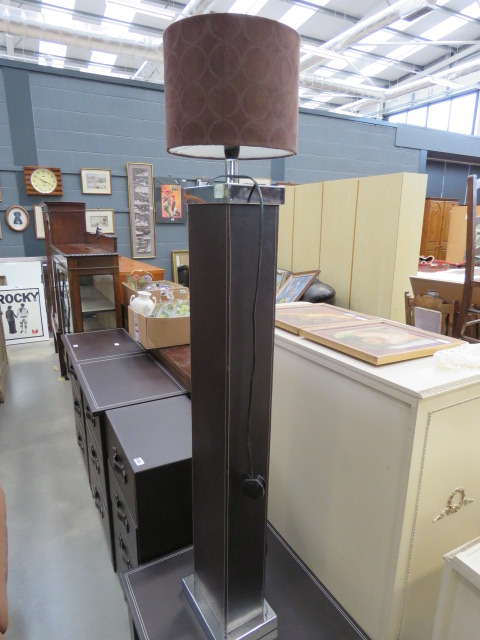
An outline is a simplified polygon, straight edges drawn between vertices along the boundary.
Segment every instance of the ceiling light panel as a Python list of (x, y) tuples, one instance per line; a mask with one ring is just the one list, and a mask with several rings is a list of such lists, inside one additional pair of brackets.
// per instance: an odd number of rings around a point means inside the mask
[(388, 32), (384, 30), (380, 30), (380, 31), (373, 33), (359, 41), (359, 42), (354, 45), (356, 49), (364, 52), (368, 52), (373, 50), (378, 46), (386, 43), (393, 38), (395, 34)]
[(385, 56), (392, 59), (392, 60), (401, 61), (417, 53), (426, 47), (426, 45), (419, 45), (415, 46), (409, 45), (404, 45), (397, 48), (389, 53), (385, 53)]
[(107, 6), (112, 6), (119, 9), (126, 8), (140, 14), (158, 18), (165, 20), (171, 21), (176, 14), (172, 10), (161, 7), (157, 5), (151, 5), (131, 0), (107, 0)]
[(105, 9), (104, 16), (105, 18), (113, 20), (118, 20), (124, 22), (130, 23), (133, 21), (136, 11), (133, 9), (107, 2)]
[(236, 0), (228, 11), (230, 13), (246, 14), (251, 15), (256, 15), (263, 7), (266, 4), (267, 0)]
[(44, 8), (51, 9), (52, 7), (56, 7), (64, 9), (73, 10), (75, 4), (75, 0), (50, 0), (46, 3), (42, 2), (42, 5), (46, 7)]
[(480, 16), (480, 5), (478, 2), (474, 2), (468, 6), (464, 9), (460, 11), (460, 13), (469, 17), (474, 18), (479, 18)]
[(93, 63), (101, 64), (105, 65), (110, 66), (114, 65), (118, 55), (97, 51), (91, 51), (90, 61)]
[(41, 54), (45, 54), (60, 57), (65, 57), (67, 48), (67, 46), (55, 43), (44, 41), (39, 41), (38, 49)]
[(421, 36), (424, 38), (434, 41), (438, 40), (453, 32), (463, 26), (469, 23), (468, 21), (458, 17), (453, 16), (441, 22), (432, 28), (422, 33)]
[(311, 18), (316, 12), (316, 10), (303, 6), (298, 5), (294, 5), (280, 18), (279, 22), (287, 25), (296, 30)]
[(378, 62), (374, 62), (361, 69), (363, 74), (369, 76), (375, 76), (388, 69), (390, 65)]

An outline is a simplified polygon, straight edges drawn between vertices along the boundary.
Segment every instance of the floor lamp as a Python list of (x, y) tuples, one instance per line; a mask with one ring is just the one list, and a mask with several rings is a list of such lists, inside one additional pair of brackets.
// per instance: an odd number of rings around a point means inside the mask
[(184, 579), (184, 590), (207, 636), (213, 640), (272, 639), (277, 636), (277, 618), (264, 599), (265, 547), (267, 507), (278, 207), (283, 201), (283, 188), (239, 184), (233, 172), (237, 160), (285, 157), (297, 153), (299, 48), (301, 39), (293, 29), (269, 19), (235, 14), (208, 14), (177, 21), (164, 32), (167, 151), (180, 156), (226, 160), (228, 174), (205, 186), (188, 190), (191, 316), (194, 559), (194, 574)]

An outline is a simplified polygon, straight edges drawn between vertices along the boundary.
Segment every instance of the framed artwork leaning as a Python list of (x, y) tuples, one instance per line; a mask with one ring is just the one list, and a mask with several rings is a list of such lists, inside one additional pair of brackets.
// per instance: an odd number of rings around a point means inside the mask
[(439, 350), (459, 346), (463, 341), (453, 338), (429, 332), (410, 326), (386, 320), (378, 319), (374, 321), (352, 324), (347, 326), (323, 327), (300, 329), (300, 335), (313, 341), (360, 359), (374, 365), (380, 365), (428, 356)]
[(45, 231), (44, 227), (43, 214), (41, 206), (35, 204), (34, 209), (35, 235), (36, 239), (45, 239)]
[(282, 269), (277, 269), (276, 276), (276, 291), (278, 292), (284, 284), (290, 273), (289, 271)]
[(128, 191), (129, 203), (132, 258), (154, 258), (156, 254), (155, 231), (154, 189), (153, 180), (153, 165), (148, 163), (129, 163), (127, 165)]
[(303, 294), (308, 287), (318, 275), (320, 271), (316, 270), (312, 271), (293, 273), (288, 277), (282, 287), (277, 291), (276, 298), (276, 304), (280, 304), (294, 302), (300, 299)]

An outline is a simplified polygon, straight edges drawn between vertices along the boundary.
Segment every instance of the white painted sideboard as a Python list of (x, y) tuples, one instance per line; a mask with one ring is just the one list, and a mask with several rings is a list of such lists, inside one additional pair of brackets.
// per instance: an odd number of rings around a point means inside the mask
[(275, 336), (272, 425), (268, 519), (324, 585), (373, 640), (431, 640), (445, 553), (480, 535), (480, 370), (450, 371), (437, 367), (433, 357), (376, 367), (277, 329)]

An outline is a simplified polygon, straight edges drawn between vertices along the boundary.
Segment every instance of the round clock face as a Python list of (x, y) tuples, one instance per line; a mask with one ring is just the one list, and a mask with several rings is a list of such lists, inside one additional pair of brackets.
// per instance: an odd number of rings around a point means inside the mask
[(54, 173), (50, 170), (46, 168), (39, 168), (32, 172), (30, 180), (32, 185), (39, 193), (46, 194), (52, 193), (56, 189), (57, 185), (57, 179)]

